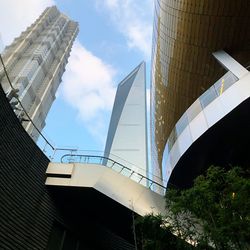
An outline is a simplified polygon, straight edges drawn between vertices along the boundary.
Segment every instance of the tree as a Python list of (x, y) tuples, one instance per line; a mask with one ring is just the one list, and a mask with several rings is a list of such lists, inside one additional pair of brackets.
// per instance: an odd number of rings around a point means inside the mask
[(247, 245), (249, 244), (250, 223), (250, 214), (249, 210), (250, 204), (250, 182), (247, 177), (247, 173), (237, 166), (227, 171), (219, 167), (210, 166), (205, 175), (197, 177), (192, 188), (186, 190), (178, 191), (168, 190), (166, 194), (166, 202), (173, 214), (177, 216), (181, 214), (191, 214), (192, 217), (198, 219), (197, 223), (202, 227), (197, 234), (199, 243), (205, 245), (211, 244), (217, 249), (247, 249)]
[(171, 232), (170, 228), (165, 225), (165, 218), (160, 215), (155, 216), (155, 215), (150, 214), (143, 217), (138, 217), (135, 224), (137, 239), (137, 249), (146, 250), (161, 250), (168, 249), (175, 250), (173, 249), (180, 250), (190, 250), (194, 248), (183, 240), (178, 238)]
[[(211, 247), (222, 250), (239, 249), (249, 249), (250, 243), (250, 187), (249, 172), (245, 171), (238, 167), (235, 167), (227, 171), (219, 167), (211, 166), (204, 175), (199, 176), (195, 179), (193, 187), (185, 190), (172, 189), (168, 189), (166, 193), (166, 203), (168, 214), (162, 218), (163, 229), (174, 234), (179, 238), (193, 243), (199, 249), (210, 249)], [(165, 236), (158, 239), (164, 241)], [(170, 248), (158, 248), (161, 249), (172, 249)]]

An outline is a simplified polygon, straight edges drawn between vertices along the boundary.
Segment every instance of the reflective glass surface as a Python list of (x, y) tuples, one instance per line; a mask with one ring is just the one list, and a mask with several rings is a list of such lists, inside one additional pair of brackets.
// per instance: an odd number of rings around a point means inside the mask
[[(213, 57), (211, 53), (223, 48), (227, 48), (231, 55), (244, 66), (249, 59), (250, 55), (249, 41), (250, 36), (248, 24), (250, 23), (250, 5), (244, 0), (233, 1), (223, 0), (196, 1), (192, 0), (155, 0), (155, 16), (154, 21), (151, 80), (152, 84), (151, 107), (152, 160), (152, 165), (156, 173), (161, 173), (161, 166), (163, 151), (170, 134), (178, 120), (182, 118), (183, 124), (178, 124), (177, 131), (182, 131), (187, 119), (190, 122), (200, 110), (201, 106), (205, 107), (217, 96), (228, 88), (236, 79), (229, 73), (219, 80), (217, 85), (202, 97), (201, 102), (197, 102), (194, 111), (193, 109), (188, 113), (186, 117), (181, 118), (189, 106), (210, 87), (218, 79), (225, 73), (223, 67), (219, 65)], [(160, 123), (158, 118), (163, 116), (164, 124)], [(241, 51), (236, 50), (241, 47)]]
[(167, 141), (167, 145), (168, 150), (166, 151), (170, 152), (172, 149), (176, 141), (181, 134), (184, 130), (195, 117), (213, 101), (221, 95), (224, 91), (235, 83), (235, 82), (239, 79), (230, 72), (228, 72), (222, 77), (196, 100), (187, 110), (178, 121), (171, 132), (171, 133)]

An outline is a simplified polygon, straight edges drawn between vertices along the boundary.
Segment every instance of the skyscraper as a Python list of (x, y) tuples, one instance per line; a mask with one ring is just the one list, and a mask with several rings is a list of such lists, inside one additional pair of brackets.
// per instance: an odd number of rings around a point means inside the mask
[[(248, 65), (250, 53), (249, 44), (250, 35), (248, 27), (250, 19), (250, 3), (244, 0), (237, 1), (221, 0), (202, 1), (186, 0), (178, 1), (160, 0), (155, 2), (155, 12), (152, 61), (151, 121), (152, 147), (152, 164), (156, 174), (163, 176), (164, 179), (168, 179), (174, 166), (167, 170), (163, 162), (163, 157), (168, 157), (168, 160), (172, 161), (174, 156), (169, 157), (168, 152), (171, 149), (166, 149), (169, 140), (173, 144), (178, 136), (178, 132), (183, 129), (183, 123), (179, 125), (176, 133), (175, 128), (178, 121), (191, 104), (222, 76), (227, 71), (213, 58), (213, 52), (224, 50), (244, 66)], [(192, 114), (185, 118), (189, 120), (193, 119)], [(185, 145), (185, 139), (181, 146)], [(166, 153), (164, 156), (164, 148)]]
[(131, 169), (145, 176), (146, 176), (147, 166), (147, 142), (146, 97), (145, 65), (145, 63), (143, 62), (138, 66), (123, 80), (119, 84), (117, 90), (112, 113), (108, 133), (105, 150), (105, 156), (121, 163), (123, 159), (128, 162), (124, 165), (129, 165)]
[[(42, 130), (45, 125), (45, 119), (55, 97), (55, 93), (61, 81), (62, 74), (64, 72), (73, 42), (78, 32), (78, 24), (59, 12), (57, 8), (55, 6), (44, 9), (45, 10), (36, 21), (16, 38), (11, 45), (6, 47), (2, 56), (15, 93), (38, 129)], [(2, 67), (0, 67), (0, 80), (5, 93), (13, 100), (10, 100), (17, 114), (23, 122), (22, 123), (26, 130), (35, 141), (38, 137), (38, 131), (33, 127), (32, 123), (22, 118), (24, 114), (20, 109), (16, 101), (10, 94), (11, 88), (3, 71)]]

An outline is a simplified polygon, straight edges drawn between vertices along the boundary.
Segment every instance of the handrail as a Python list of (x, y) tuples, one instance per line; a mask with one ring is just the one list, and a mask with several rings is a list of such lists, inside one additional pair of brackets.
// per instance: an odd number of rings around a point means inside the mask
[[(48, 144), (50, 147), (54, 152), (57, 151), (61, 150), (62, 151), (75, 151), (79, 150), (75, 148), (57, 148), (51, 144), (47, 138), (46, 138), (33, 121), (24, 107), (18, 96), (15, 96), (15, 98), (18, 102), (18, 103), (22, 109), (26, 116), (38, 133), (43, 139), (46, 143), (45, 148)], [(0, 54), (0, 60), (3, 67), (4, 72), (10, 86), (12, 90), (16, 90), (15, 89), (10, 80), (9, 75), (6, 68), (5, 64), (2, 57), (1, 52)]]
[[(136, 174), (138, 178), (139, 176), (139, 181), (137, 181), (138, 183), (143, 185), (141, 180), (145, 180), (145, 186), (151, 189), (152, 185), (154, 185), (158, 186), (158, 190), (159, 188), (164, 192), (158, 192), (159, 193), (163, 194), (166, 189), (166, 187), (155, 181), (132, 169), (110, 158), (103, 156), (94, 155), (76, 154), (66, 154), (61, 157), (61, 163), (65, 163), (65, 159), (65, 158), (70, 157), (70, 159), (66, 160), (66, 162), (76, 162), (81, 163), (83, 158), (85, 159), (84, 163), (90, 163), (90, 159), (97, 159), (99, 160), (93, 163), (98, 164), (105, 166), (112, 169), (122, 174), (123, 170), (125, 169), (129, 171), (130, 173), (128, 177), (136, 181), (134, 177)], [(111, 162), (111, 167), (106, 164), (104, 164), (104, 161), (109, 162)], [(121, 169), (117, 171), (114, 167), (118, 165)], [(78, 159), (72, 159), (78, 157), (79, 157), (79, 161), (76, 160)], [(157, 188), (153, 190), (157, 192), (157, 191)]]
[[(50, 144), (50, 147), (54, 150), (56, 149), (53, 146), (40, 131), (31, 118), (23, 106), (19, 98), (16, 95), (15, 99), (16, 98), (23, 111), (29, 120), (37, 131), (42, 137), (49, 146)], [(0, 55), (0, 60), (3, 67), (4, 71), (5, 74), (9, 84), (12, 89), (13, 91), (14, 89), (14, 88), (11, 82), (8, 74), (4, 63), (2, 57), (1, 52)]]
[[(219, 101), (223, 96), (224, 92), (235, 84), (240, 80), (232, 73), (228, 71), (208, 89), (192, 103), (190, 107), (185, 111), (177, 122), (174, 126), (167, 140), (162, 156), (162, 168), (166, 170), (163, 174), (163, 179), (168, 179), (167, 184), (168, 187), (172, 185), (169, 181), (173, 170), (181, 158), (194, 142), (196, 140), (220, 119), (221, 119), (225, 116), (224, 112), (229, 112), (229, 109), (222, 108), (218, 113), (215, 118), (209, 109), (207, 109), (208, 105), (217, 100), (217, 103), (224, 103)], [(203, 113), (199, 120), (205, 122), (197, 132), (193, 120), (199, 115)], [(181, 145), (178, 143), (180, 140), (184, 141), (186, 142)], [(249, 69), (250, 65), (245, 68)]]
[(182, 115), (173, 128), (168, 138), (166, 145), (168, 145), (168, 153), (170, 152), (177, 139), (184, 130), (195, 117), (200, 113), (201, 113), (204, 108), (221, 95), (228, 88), (238, 81), (238, 78), (229, 71), (228, 71), (218, 80), (200, 96), (196, 99)]
[[(15, 99), (17, 99), (18, 103), (22, 109), (22, 110), (35, 129), (36, 129), (38, 133), (45, 142), (45, 145), (40, 147), (43, 152), (46, 153), (46, 149), (47, 145), (49, 146), (52, 151), (52, 154), (46, 154), (51, 161), (55, 159), (57, 155), (55, 154), (59, 151), (70, 151), (72, 156), (72, 152), (83, 151), (76, 148), (64, 148), (60, 147), (58, 148), (51, 143), (44, 135), (39, 129), (33, 121), (32, 119), (27, 112), (22, 104), (22, 103), (18, 97), (19, 96), (15, 96)], [(12, 84), (10, 79), (5, 65), (2, 56), (0, 52), (0, 60), (3, 67), (4, 72), (10, 86), (12, 90), (15, 90), (14, 86)], [(147, 173), (157, 179), (163, 183), (164, 183), (164, 179), (160, 178), (162, 177), (157, 176), (152, 173), (148, 171), (147, 172)], [(139, 167), (132, 164), (134, 163), (131, 163), (121, 158), (119, 159), (123, 161), (124, 161), (128, 164), (132, 165), (138, 169), (138, 170), (142, 169)], [(119, 163), (115, 161), (114, 161), (117, 165)], [(115, 157), (119, 157), (114, 155), (113, 155)], [(158, 185), (160, 185), (159, 182)]]

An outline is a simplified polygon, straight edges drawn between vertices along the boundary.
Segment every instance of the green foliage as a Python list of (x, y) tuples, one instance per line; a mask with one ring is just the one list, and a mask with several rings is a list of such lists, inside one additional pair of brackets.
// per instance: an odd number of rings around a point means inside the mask
[(211, 244), (218, 249), (247, 249), (247, 245), (250, 243), (249, 239), (250, 227), (250, 214), (249, 210), (250, 204), (250, 181), (247, 177), (247, 173), (237, 166), (228, 171), (218, 167), (211, 166), (207, 171), (206, 175), (202, 175), (197, 177), (192, 188), (183, 191), (169, 190), (166, 195), (167, 204), (171, 211), (176, 215), (190, 212), (193, 218), (197, 218), (202, 228), (199, 231), (198, 241), (202, 244)]
[(155, 216), (151, 214), (143, 217), (137, 218), (135, 224), (137, 239), (137, 248), (143, 250), (161, 250), (168, 249), (175, 250), (173, 249), (180, 250), (185, 250), (194, 249), (181, 239), (178, 238), (172, 234), (169, 228), (165, 226), (165, 219), (159, 215)]
[[(163, 218), (159, 216), (155, 217), (151, 215), (144, 217), (137, 226), (139, 231), (142, 249), (190, 249), (191, 246), (183, 244), (183, 240), (193, 242), (198, 249), (210, 249), (211, 247), (222, 250), (250, 249), (250, 214), (249, 210), (250, 206), (250, 187), (249, 172), (243, 171), (240, 167), (235, 167), (228, 171), (219, 167), (211, 166), (204, 175), (197, 177), (192, 188), (184, 190), (168, 189), (166, 193), (166, 206), (168, 211), (167, 215)], [(179, 241), (171, 233), (178, 236)]]

